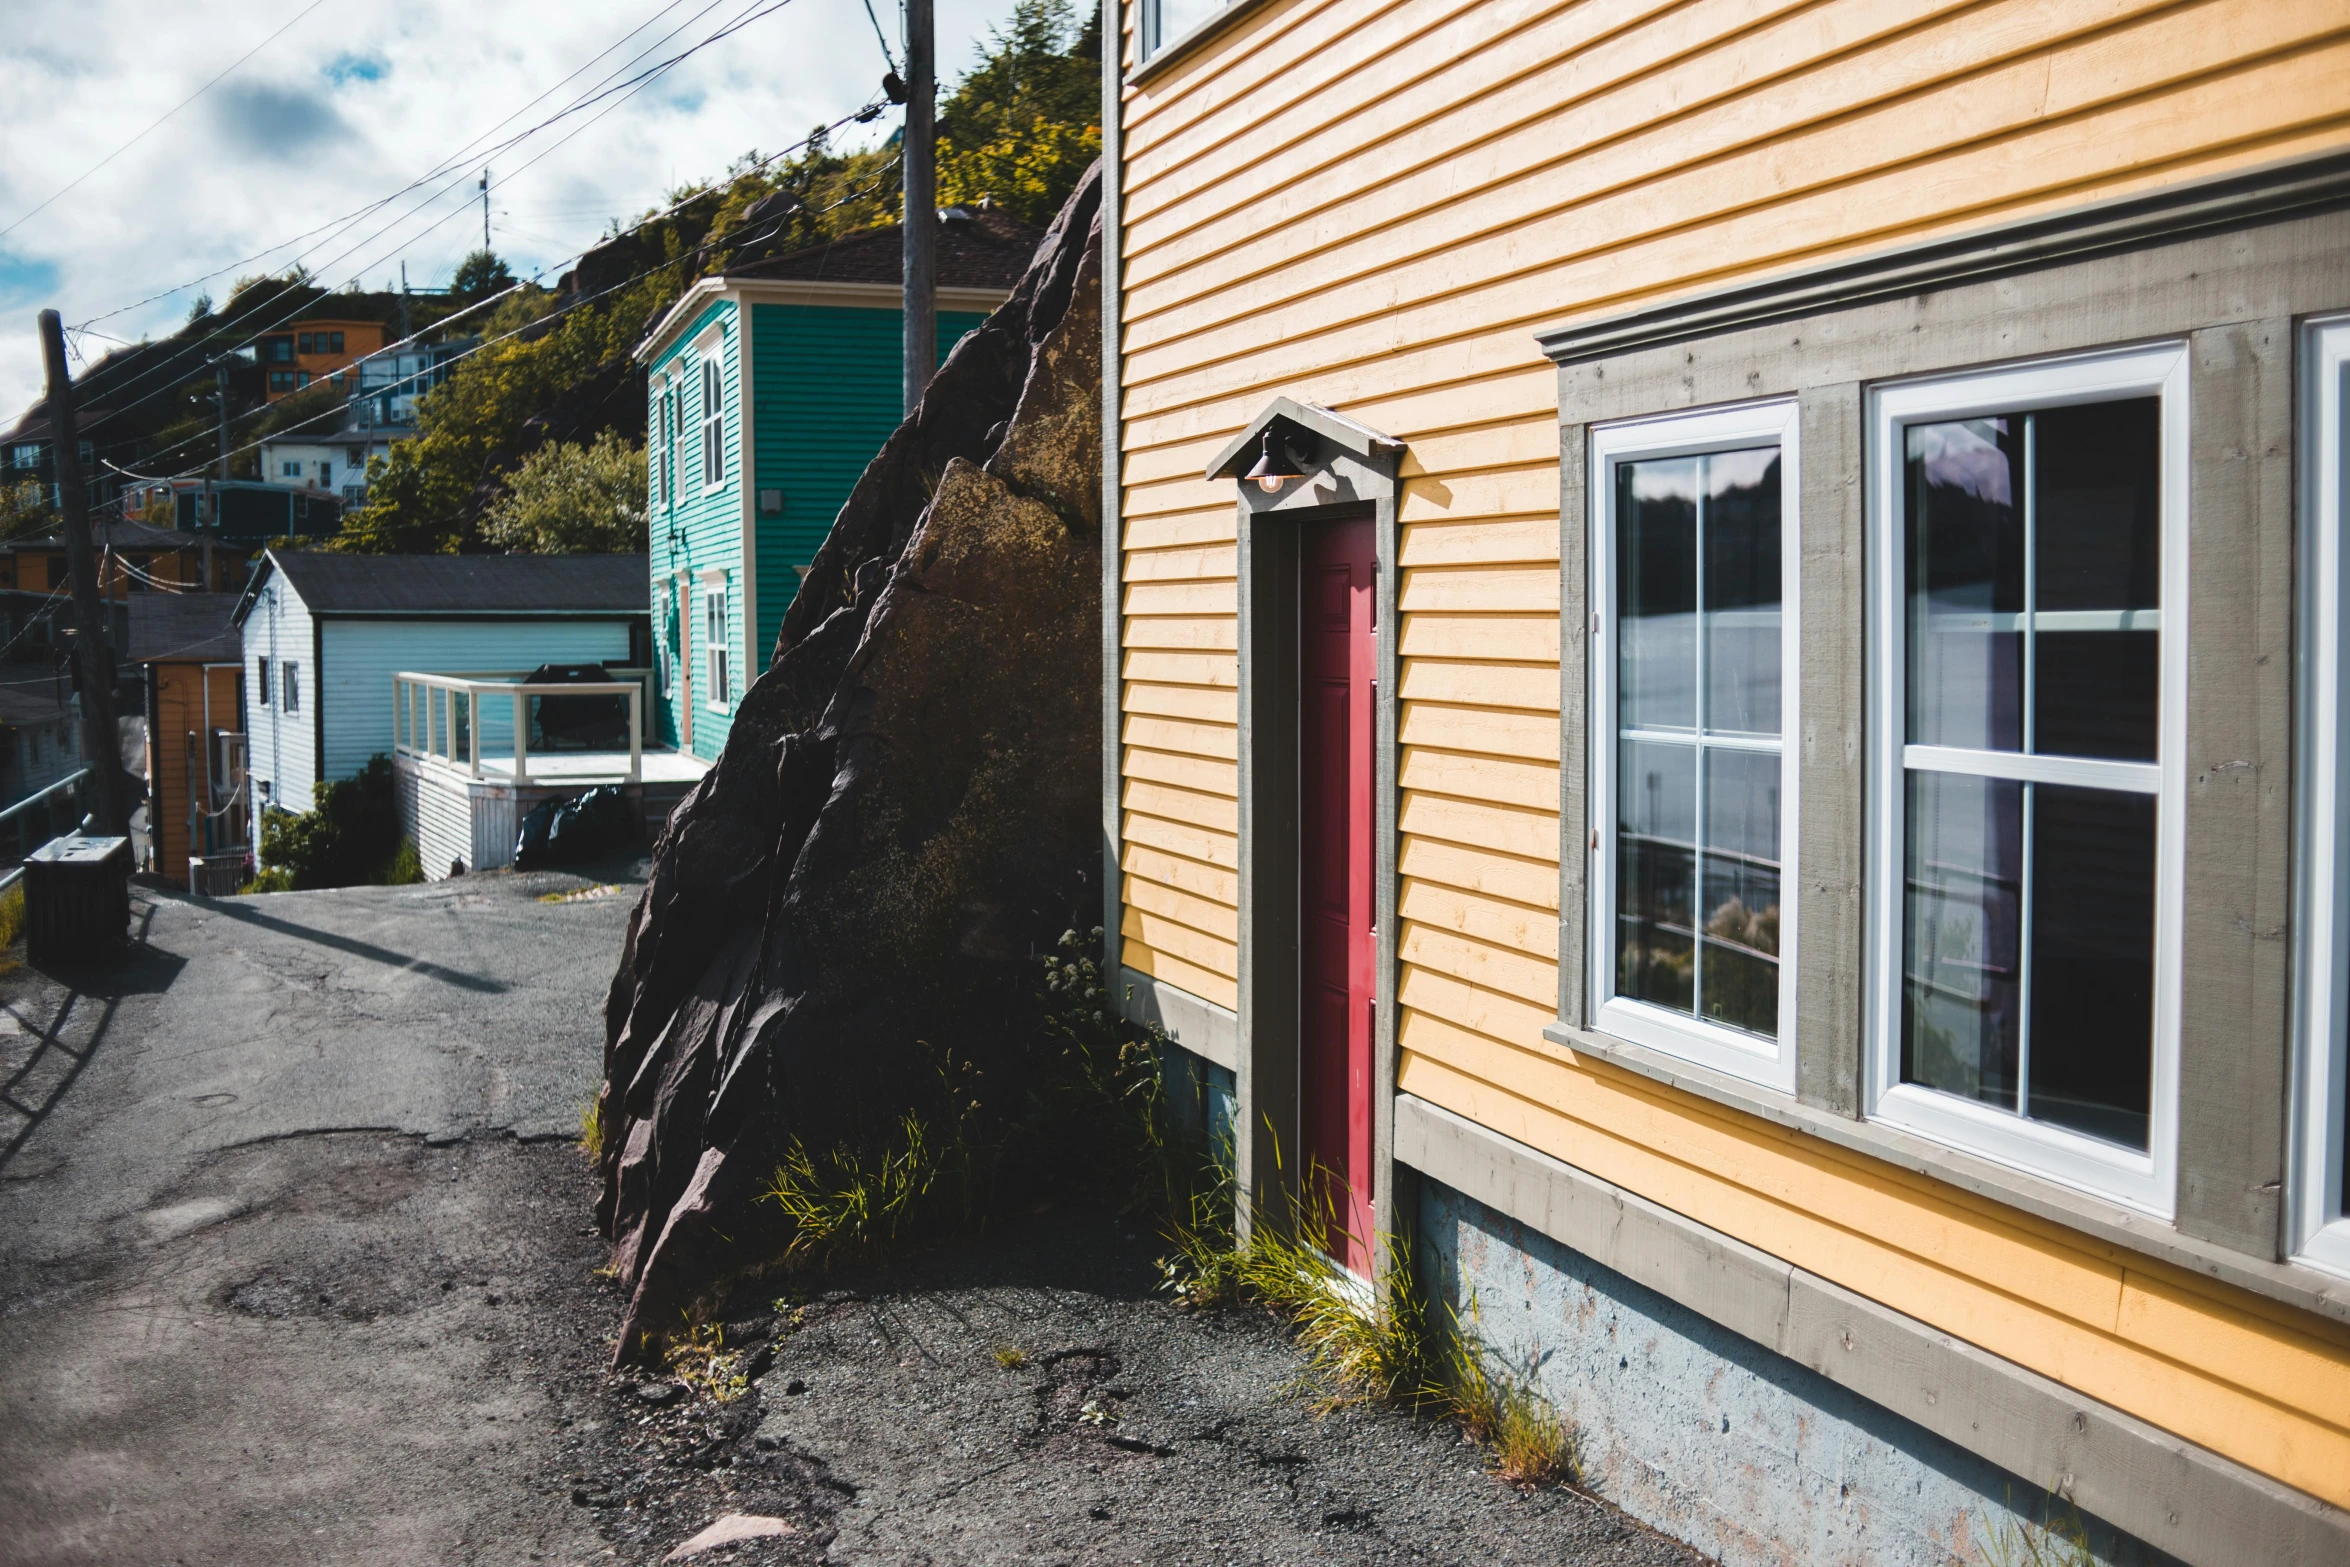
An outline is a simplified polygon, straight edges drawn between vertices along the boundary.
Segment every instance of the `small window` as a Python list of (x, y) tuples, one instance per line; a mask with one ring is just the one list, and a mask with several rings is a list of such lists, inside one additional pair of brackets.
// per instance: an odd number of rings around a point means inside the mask
[(331, 461), (323, 460), (319, 464), (319, 474), (318, 482), (321, 488), (332, 488), (333, 465)]
[(723, 393), (720, 369), (716, 354), (702, 360), (701, 375), (701, 452), (702, 482), (705, 489), (723, 482), (725, 474), (723, 414)]
[(286, 460), (281, 462), (281, 477), (290, 478), (298, 478), (301, 473), (301, 463), (296, 460)]
[(2171, 992), (2178, 884), (2185, 454), (2184, 353), (2165, 348), (1895, 387), (1876, 393), (1878, 775), (1877, 779), (1874, 1115), (1912, 1130), (2158, 1214), (2168, 1214), (2177, 1023)]
[(21, 469), (37, 469), (41, 459), (41, 447), (37, 444), (18, 444), (13, 448), (12, 457), (14, 466)]
[(307, 332), (297, 333), (297, 353), (301, 355), (311, 355), (314, 351), (314, 334)]
[(1142, 57), (1147, 60), (1224, 8), (1229, 0), (1141, 0)]
[(705, 615), (704, 645), (707, 662), (707, 697), (712, 706), (723, 708), (731, 703), (731, 642), (729, 632), (728, 596), (725, 581), (719, 580), (705, 585), (703, 594)]
[(2344, 591), (2350, 587), (2350, 557), (2342, 531), (2350, 522), (2350, 472), (2344, 465), (2350, 417), (2350, 317), (2311, 323), (2303, 343), (2302, 451), (2303, 539), (2302, 745), (2298, 866), (2302, 867), (2294, 1167), (2289, 1189), (2291, 1242), (2298, 1260), (2350, 1277), (2350, 764), (2350, 680), (2350, 656), (2345, 653)]
[(360, 467), (365, 459), (365, 447), (353, 445), (345, 448), (345, 458), (346, 466), (355, 469)]
[(324, 334), (324, 352), (330, 355), (342, 355), (345, 351), (345, 337), (342, 331), (333, 331)]
[(256, 661), (255, 690), (257, 708), (267, 710), (271, 705), (270, 660), (266, 657), (258, 657)]
[(287, 661), (282, 666), (283, 710), (289, 713), (298, 712), (300, 708), (299, 667), (297, 662)]
[(1791, 684), (1781, 674), (1795, 667), (1795, 431), (1792, 405), (1774, 404), (1606, 427), (1593, 433), (1593, 713), (1610, 715), (1593, 726), (1592, 965), (1594, 1024), (1599, 1031), (1783, 1090), (1793, 1090), (1793, 907), (1781, 894), (1787, 851), (1794, 841), (1795, 769), (1782, 738), (1794, 720)]

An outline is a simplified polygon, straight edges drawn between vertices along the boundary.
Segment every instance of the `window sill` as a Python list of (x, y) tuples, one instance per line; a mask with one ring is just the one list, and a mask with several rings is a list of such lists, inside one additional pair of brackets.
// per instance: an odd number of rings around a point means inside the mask
[(1633, 1074), (1966, 1191), (2085, 1236), (2341, 1323), (2350, 1323), (2350, 1282), (2295, 1263), (2279, 1263), (2244, 1254), (2182, 1233), (2170, 1225), (2118, 1204), (2091, 1197), (1879, 1123), (1853, 1119), (1635, 1044), (1554, 1022), (1543, 1030), (1549, 1042)]
[(1128, 73), (1124, 84), (1130, 87), (1139, 86), (1165, 72), (1168, 68), (1232, 26), (1244, 16), (1261, 8), (1267, 0), (1230, 0), (1224, 9), (1198, 23), (1175, 39), (1165, 43), (1145, 61)]

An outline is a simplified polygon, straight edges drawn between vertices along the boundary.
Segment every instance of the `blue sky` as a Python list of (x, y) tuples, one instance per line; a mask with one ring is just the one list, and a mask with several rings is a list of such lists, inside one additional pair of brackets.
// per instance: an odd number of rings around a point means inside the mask
[[(303, 15), (311, 0), (0, 0), (0, 146), (0, 229), (19, 224), (0, 239), (0, 428), (39, 394), (36, 311), (52, 306), (91, 329), (126, 341), (173, 331), (200, 290), (224, 299), (235, 278), (303, 261), (327, 284), (396, 285), (403, 260), (413, 284), (439, 285), (481, 237), (480, 151), (535, 123), (611, 73), (639, 71), (772, 0), (575, 0), (563, 6), (506, 6), (443, 0), (333, 0)], [(511, 148), (490, 151), (492, 242), (518, 273), (556, 275), (616, 217), (635, 217), (679, 184), (714, 177), (749, 148), (772, 151), (855, 108), (874, 92), (885, 66), (862, 0), (792, 0), (623, 100), (607, 99)], [(943, 82), (969, 64), (986, 29), (1010, 14), (1010, 0), (937, 0), (938, 51)], [(284, 33), (45, 210), (18, 220), (283, 26)], [(448, 163), (447, 171), (355, 222), (334, 225)], [(894, 115), (857, 130), (875, 140), (894, 128)], [(895, 4), (874, 4), (895, 45)], [(110, 345), (93, 335), (77, 344), (94, 357)]]

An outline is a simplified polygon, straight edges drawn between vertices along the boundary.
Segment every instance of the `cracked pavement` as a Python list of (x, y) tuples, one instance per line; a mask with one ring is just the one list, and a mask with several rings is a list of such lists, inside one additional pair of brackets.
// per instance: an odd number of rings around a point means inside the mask
[(147, 889), (136, 894), (144, 940), (118, 968), (73, 987), (23, 968), (0, 976), (0, 1076), (14, 1120), (0, 1120), (0, 1567), (169, 1562), (194, 1567), (655, 1562), (726, 1514), (757, 1514), (770, 1532), (696, 1557), (697, 1563), (788, 1564), (1537, 1562), (1688, 1567), (1694, 1555), (1575, 1489), (1512, 1490), (1451, 1429), (1380, 1408), (1318, 1409), (1295, 1349), (1262, 1313), (1176, 1311), (1156, 1292), (1158, 1239), (1101, 1212), (1039, 1209), (887, 1268), (744, 1288), (720, 1315), (722, 1377), (690, 1387), (608, 1374), (621, 1303), (589, 1221), (596, 1182), (570, 1138), (600, 1070), (601, 1002), (635, 896), (628, 871), (610, 895), (549, 904), (542, 895), (606, 884), (551, 873), (199, 903)]
[(66, 983), (23, 968), (0, 979), (0, 1079), (12, 1082), (0, 1145), (0, 1562), (583, 1561), (604, 1551), (593, 1521), (528, 1487), (566, 1415), (559, 1390), (597, 1383), (608, 1302), (589, 1274), (603, 1253), (586, 1226), (584, 1169), (570, 1138), (600, 1071), (601, 1002), (634, 894), (541, 904), (539, 894), (591, 885), (577, 876), (540, 874), (203, 902), (144, 886), (133, 891), (143, 941), (114, 969)]

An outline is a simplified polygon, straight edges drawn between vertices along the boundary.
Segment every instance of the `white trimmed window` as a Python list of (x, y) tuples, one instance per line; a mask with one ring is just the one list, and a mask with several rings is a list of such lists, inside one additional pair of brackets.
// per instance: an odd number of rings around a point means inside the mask
[(2184, 745), (2187, 418), (2185, 350), (2175, 344), (1884, 386), (1871, 393), (1869, 498), (1872, 524), (1870, 1113), (1876, 1120), (2164, 1217), (2173, 1208)]
[(715, 350), (701, 360), (701, 474), (703, 487), (708, 488), (722, 484), (725, 474), (722, 378), (717, 354)]
[(291, 660), (281, 663), (282, 677), (282, 709), (289, 713), (297, 712), (300, 708), (299, 665)]
[(1146, 60), (1161, 51), (1168, 43), (1178, 40), (1212, 16), (1224, 9), (1229, 0), (1140, 0), (1141, 53)]
[(704, 579), (702, 586), (704, 619), (703, 642), (707, 664), (706, 702), (710, 707), (723, 709), (731, 703), (731, 648), (727, 581), (722, 573)]
[(2303, 343), (2302, 443), (2303, 551), (2302, 746), (2298, 867), (2302, 868), (2293, 1173), (2289, 1184), (2291, 1245), (2299, 1260), (2350, 1276), (2350, 978), (2350, 774), (2350, 717), (2344, 630), (2345, 589), (2350, 586), (2350, 550), (2345, 550), (2344, 527), (2350, 520), (2350, 476), (2345, 473), (2344, 448), (2350, 433), (2350, 317), (2309, 323)]
[(1796, 833), (1796, 760), (1783, 738), (1794, 730), (1797, 662), (1798, 459), (1795, 405), (1777, 402), (1600, 427), (1592, 433), (1592, 695), (1591, 992), (1596, 1030), (1785, 1092), (1794, 1089), (1794, 905), (1782, 896), (1783, 870)]

